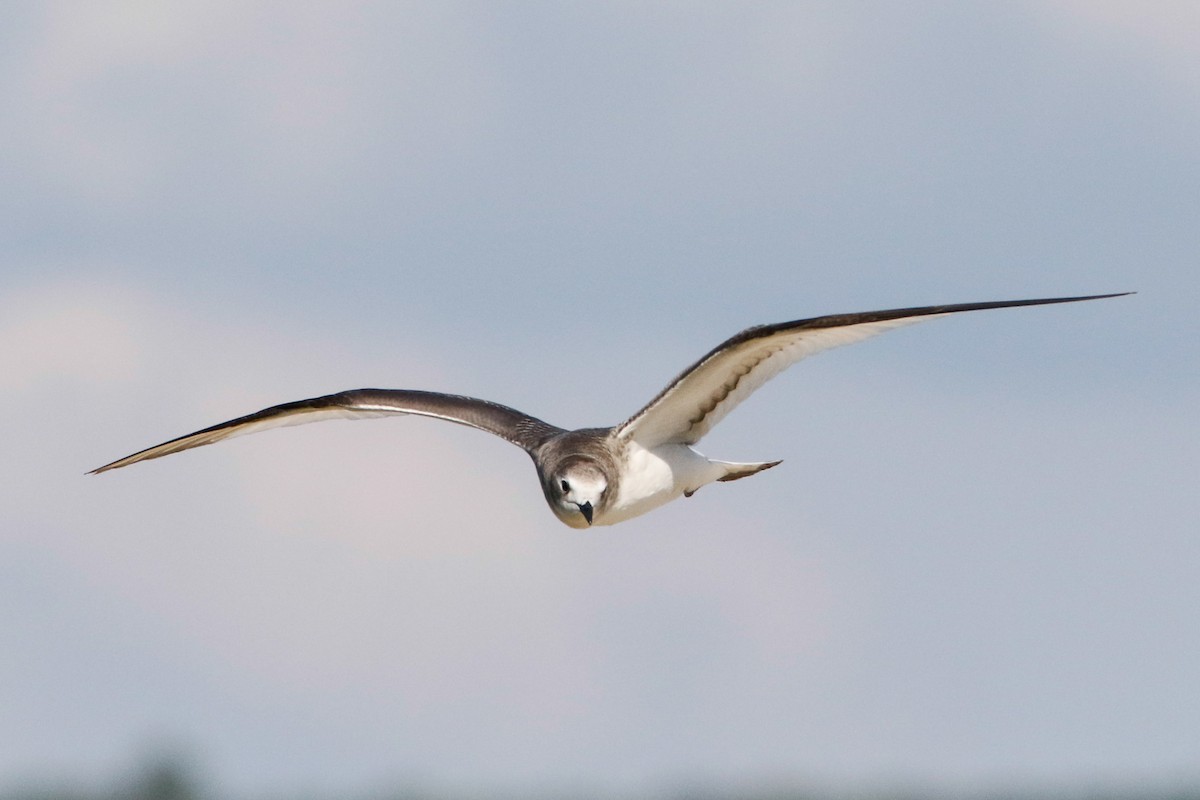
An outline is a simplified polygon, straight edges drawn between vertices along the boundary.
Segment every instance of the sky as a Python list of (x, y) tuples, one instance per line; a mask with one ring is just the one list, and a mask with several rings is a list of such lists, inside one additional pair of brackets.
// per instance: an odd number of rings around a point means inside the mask
[[(8, 3), (0, 29), (0, 769), (0, 787), (56, 776), (102, 778), (162, 749), (188, 753), (216, 786), (243, 793), (417, 784), (444, 787), (585, 786), (618, 793), (674, 785), (1120, 785), (1200, 781), (1200, 428), (1200, 224), (1200, 9), (1190, 1), (1052, 0), (1004, 3), (144, 3)], [(1123, 291), (1137, 295), (1076, 305), (980, 312), (925, 323), (800, 363), (743, 404), (697, 448), (717, 459), (784, 463), (613, 528), (571, 531), (548, 512), (525, 454), (476, 430), (411, 418), (304, 426), (241, 439), (95, 477), (84, 471), (168, 438), (280, 402), (363, 386), (429, 389), (494, 399), (568, 428), (618, 423), (718, 341), (752, 324), (876, 308)]]

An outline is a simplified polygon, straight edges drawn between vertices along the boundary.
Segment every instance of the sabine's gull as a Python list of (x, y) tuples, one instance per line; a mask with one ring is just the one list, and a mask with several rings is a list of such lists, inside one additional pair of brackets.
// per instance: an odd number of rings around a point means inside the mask
[(711, 460), (691, 448), (731, 410), (775, 375), (803, 358), (832, 347), (853, 343), (914, 322), (964, 311), (1072, 302), (1121, 296), (1126, 293), (1087, 296), (954, 304), (823, 316), (748, 328), (717, 346), (673, 380), (641, 410), (615, 427), (565, 430), (511, 408), (475, 398), (415, 390), (359, 389), (281, 404), (167, 441), (92, 470), (94, 474), (260, 430), (333, 418), (358, 418), (407, 413), (446, 420), (490, 432), (524, 449), (533, 459), (547, 504), (561, 521), (574, 528), (614, 524), (638, 516), (681, 496), (688, 497), (710, 482), (739, 480), (775, 466), (781, 461), (739, 463)]

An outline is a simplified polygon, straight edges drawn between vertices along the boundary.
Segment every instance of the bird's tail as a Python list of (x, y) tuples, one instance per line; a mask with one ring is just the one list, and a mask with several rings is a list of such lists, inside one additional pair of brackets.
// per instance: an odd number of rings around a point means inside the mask
[(753, 475), (782, 463), (781, 460), (767, 462), (743, 463), (714, 461), (712, 463), (725, 467), (726, 471), (724, 475), (716, 480), (723, 482), (732, 481)]

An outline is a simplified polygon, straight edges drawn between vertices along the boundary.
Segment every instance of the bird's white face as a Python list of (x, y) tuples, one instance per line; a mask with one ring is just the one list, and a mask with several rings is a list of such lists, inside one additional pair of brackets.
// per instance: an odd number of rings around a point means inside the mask
[(595, 515), (602, 504), (607, 486), (607, 482), (600, 470), (591, 464), (577, 463), (553, 476), (552, 481), (549, 487), (552, 495), (552, 507), (558, 517), (569, 526), (576, 528), (585, 528), (591, 525)]

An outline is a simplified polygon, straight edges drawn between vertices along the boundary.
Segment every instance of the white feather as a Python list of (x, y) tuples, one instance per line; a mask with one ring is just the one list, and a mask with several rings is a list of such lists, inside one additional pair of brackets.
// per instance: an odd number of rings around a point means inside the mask
[(715, 351), (677, 379), (658, 398), (619, 428), (618, 434), (622, 439), (635, 441), (647, 448), (670, 442), (688, 444), (696, 443), (740, 403), (769, 380), (801, 359), (834, 347), (855, 343), (887, 331), (940, 315), (927, 315), (919, 317), (908, 317), (835, 327), (792, 330), (749, 340)]

